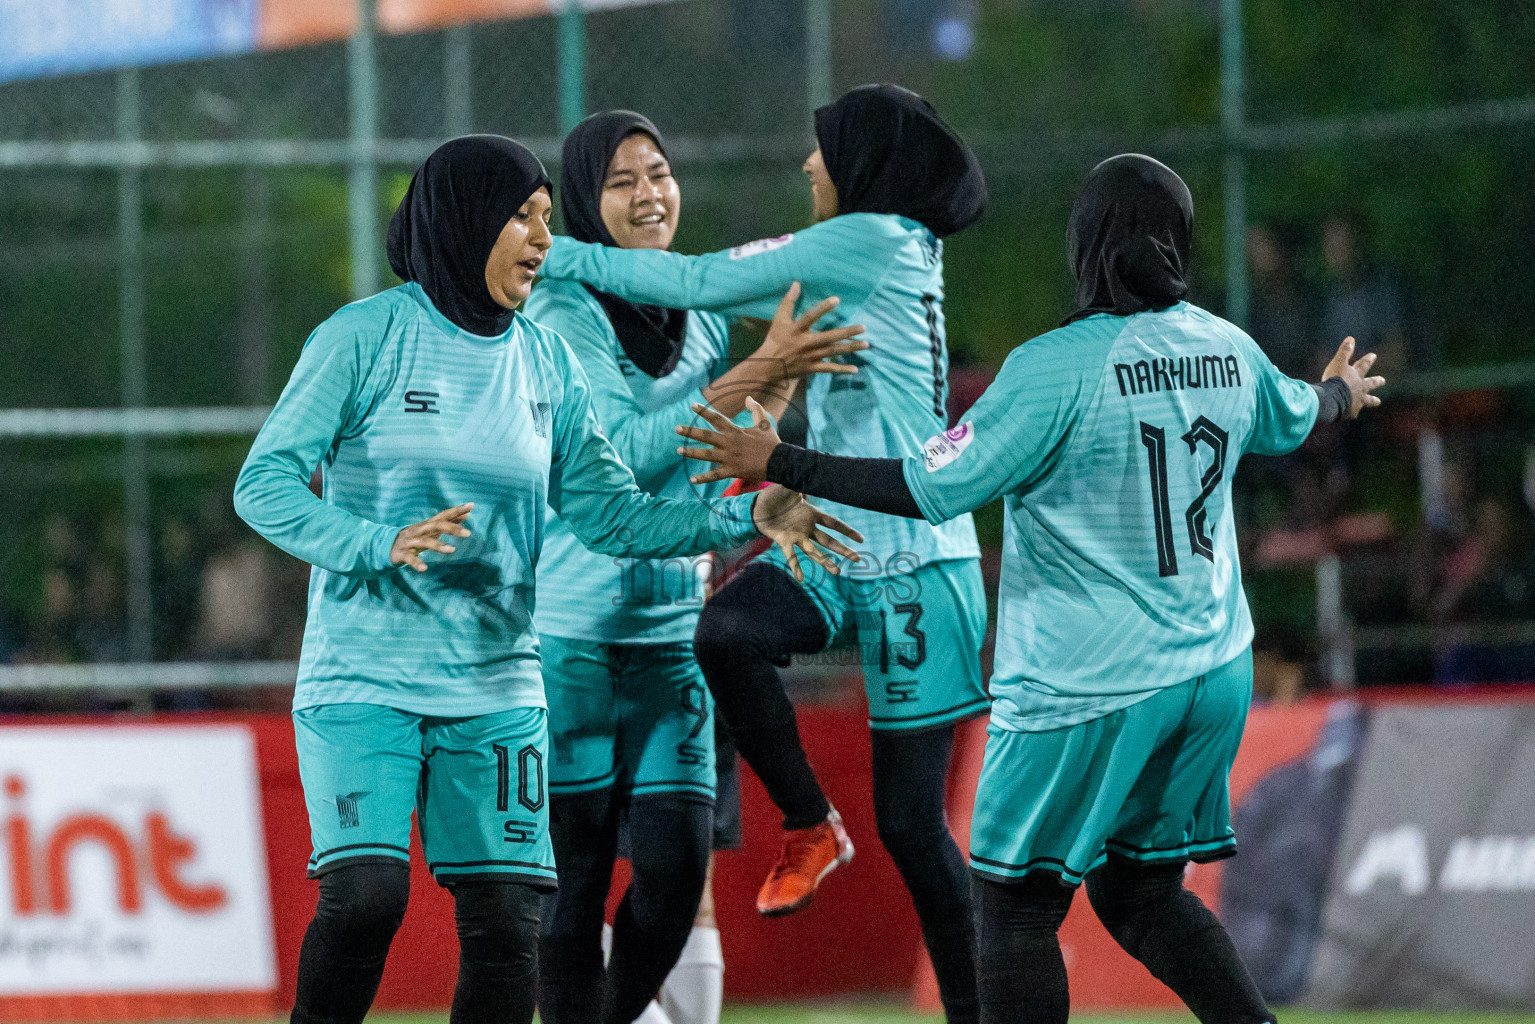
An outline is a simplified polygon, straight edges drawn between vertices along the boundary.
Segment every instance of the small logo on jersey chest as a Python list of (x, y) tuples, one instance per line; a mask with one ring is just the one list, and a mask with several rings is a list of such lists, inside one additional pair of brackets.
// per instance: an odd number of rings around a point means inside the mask
[(431, 391), (410, 390), (404, 393), (405, 404), (404, 413), (426, 413), (439, 414), (441, 410), (437, 406), (439, 392)]
[(528, 399), (527, 401), (535, 432), (538, 437), (545, 439), (549, 438), (550, 416), (550, 403)]

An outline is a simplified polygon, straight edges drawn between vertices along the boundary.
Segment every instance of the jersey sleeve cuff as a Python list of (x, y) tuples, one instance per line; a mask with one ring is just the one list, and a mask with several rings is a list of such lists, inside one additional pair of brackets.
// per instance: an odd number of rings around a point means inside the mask
[(394, 540), (400, 531), (391, 526), (375, 525), (376, 532), (371, 544), (368, 568), (375, 574), (387, 573), (395, 568), (390, 557)]
[(936, 526), (954, 517), (937, 502), (936, 496), (930, 493), (927, 483), (923, 478), (927, 471), (921, 459), (913, 458), (902, 459), (903, 476), (917, 506), (926, 521)]
[(759, 532), (753, 520), (753, 511), (757, 491), (725, 498), (716, 499), (710, 502), (714, 515), (714, 527), (718, 535), (717, 548), (730, 548), (738, 546), (756, 538)]

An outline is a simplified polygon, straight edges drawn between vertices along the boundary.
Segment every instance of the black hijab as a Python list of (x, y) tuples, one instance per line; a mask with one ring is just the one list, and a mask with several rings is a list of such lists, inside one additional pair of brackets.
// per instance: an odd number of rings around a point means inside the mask
[(815, 112), (815, 132), (829, 176), (836, 187), (839, 213), (865, 212), (901, 215), (922, 223), (940, 238), (959, 232), (976, 221), (986, 209), (988, 197), (984, 176), (972, 151), (922, 96), (894, 84), (859, 86)]
[(1073, 206), (1068, 229), (1068, 258), (1078, 284), (1076, 309), (1064, 324), (1101, 312), (1121, 316), (1169, 308), (1187, 295), (1193, 214), (1192, 195), (1176, 172), (1154, 159), (1138, 154), (1123, 154), (1103, 161), (1091, 171)]
[(549, 187), (551, 182), (538, 157), (518, 142), (496, 135), (470, 135), (451, 140), (439, 146), (416, 172), (388, 227), (387, 252), (390, 266), (400, 279), (418, 282), (438, 311), (463, 330), (486, 337), (505, 333), (515, 313), (492, 300), (485, 279), (486, 264), (498, 236), (515, 212), (539, 189)]
[[(601, 217), (601, 198), (610, 163), (621, 143), (633, 133), (647, 134), (665, 156), (665, 146), (653, 122), (632, 111), (616, 110), (589, 115), (568, 134), (563, 146), (561, 168), (561, 208), (566, 232), (578, 241), (618, 246)], [(588, 290), (603, 308), (626, 355), (643, 372), (656, 379), (672, 373), (681, 357), (687, 322), (687, 311), (631, 302), (587, 285)]]

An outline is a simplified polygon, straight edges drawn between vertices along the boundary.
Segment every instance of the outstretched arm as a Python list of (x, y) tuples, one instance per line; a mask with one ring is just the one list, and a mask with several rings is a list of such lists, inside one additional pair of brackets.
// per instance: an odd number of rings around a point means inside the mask
[(691, 478), (697, 484), (737, 476), (746, 479), (764, 479), (794, 491), (877, 512), (911, 518), (924, 518), (905, 480), (901, 460), (834, 456), (780, 442), (770, 417), (755, 400), (747, 400), (753, 416), (753, 425), (745, 429), (699, 405), (693, 410), (715, 428), (715, 432), (693, 427), (677, 427), (678, 434), (713, 445), (709, 449), (677, 448), (679, 455), (717, 463), (715, 468)]
[(768, 419), (754, 411), (754, 426), (745, 430), (705, 411), (694, 410), (715, 428), (677, 427), (677, 434), (712, 447), (677, 449), (683, 456), (717, 464), (694, 478), (699, 483), (728, 476), (771, 480), (815, 496), (883, 513), (943, 522), (988, 503), (1000, 495), (1030, 485), (1052, 467), (1061, 440), (1074, 421), (1082, 395), (1082, 361), (1065, 345), (1046, 350), (1022, 346), (1010, 356), (997, 378), (968, 414), (964, 423), (925, 442), (920, 456), (903, 459), (866, 459), (831, 456), (781, 444)]
[(687, 501), (655, 497), (641, 491), (602, 433), (591, 410), (584, 376), (572, 359), (572, 374), (558, 418), (556, 454), (551, 466), (548, 502), (589, 549), (619, 557), (661, 557), (696, 554), (737, 545), (762, 532), (785, 549), (798, 576), (795, 548), (836, 572), (835, 567), (819, 547), (853, 558), (853, 552), (824, 532), (826, 527), (861, 541), (857, 532), (804, 502), (800, 495), (773, 490), (708, 501)]
[(766, 319), (773, 316), (780, 297), (795, 282), (801, 282), (810, 302), (836, 294), (845, 303), (862, 303), (888, 267), (888, 253), (875, 252), (879, 245), (857, 234), (856, 225), (837, 224), (835, 219), (790, 235), (757, 241), (729, 250), (698, 256), (648, 249), (623, 249), (557, 236), (539, 273), (554, 279), (577, 280), (632, 301)]
[(1354, 360), (1355, 343), (1352, 337), (1345, 338), (1325, 370), (1321, 384), (1309, 385), (1281, 373), (1254, 343), (1244, 337), (1256, 369), (1257, 385), (1256, 420), (1246, 450), (1254, 454), (1283, 455), (1299, 447), (1318, 425), (1357, 417), (1364, 409), (1379, 406), (1380, 398), (1372, 393), (1386, 382), (1381, 376), (1367, 376), (1377, 357), (1372, 352)]

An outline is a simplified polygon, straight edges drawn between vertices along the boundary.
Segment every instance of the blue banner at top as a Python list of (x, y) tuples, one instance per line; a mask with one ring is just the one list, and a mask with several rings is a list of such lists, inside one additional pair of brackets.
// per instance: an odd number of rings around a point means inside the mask
[(258, 0), (0, 0), (0, 82), (36, 77), (250, 52), (257, 44)]

